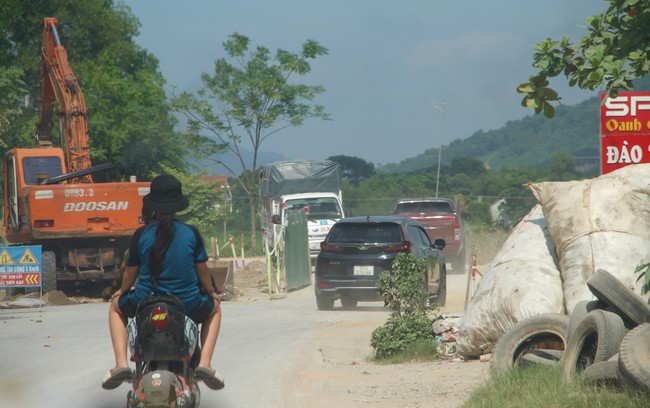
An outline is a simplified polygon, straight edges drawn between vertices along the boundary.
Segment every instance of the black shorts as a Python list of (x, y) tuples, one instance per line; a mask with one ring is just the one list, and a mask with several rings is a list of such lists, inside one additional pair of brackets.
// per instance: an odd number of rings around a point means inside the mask
[[(190, 312), (186, 312), (185, 314), (198, 325), (210, 316), (215, 306), (213, 297), (204, 294), (200, 294), (200, 302), (198, 306)], [(121, 295), (118, 301), (119, 308), (123, 315), (128, 318), (134, 318), (137, 310), (137, 304), (131, 299), (132, 292), (128, 292)]]

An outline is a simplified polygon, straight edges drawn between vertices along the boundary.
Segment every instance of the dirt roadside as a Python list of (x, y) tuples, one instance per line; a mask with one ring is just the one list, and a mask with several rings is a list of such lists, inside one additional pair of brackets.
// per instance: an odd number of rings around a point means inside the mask
[(378, 316), (363, 322), (341, 323), (322, 328), (293, 358), (293, 368), (285, 378), (286, 395), (293, 395), (293, 403), (287, 407), (326, 407), (337, 406), (354, 407), (369, 406), (390, 408), (397, 407), (425, 407), (454, 408), (461, 407), (475, 389), (489, 378), (488, 363), (477, 361), (463, 361), (451, 355), (448, 359), (433, 362), (392, 365), (380, 365), (367, 360), (373, 353), (369, 344), (372, 331), (386, 321)]
[[(373, 352), (370, 341), (372, 331), (385, 323), (389, 312), (378, 303), (371, 307), (359, 307), (357, 311), (345, 313), (325, 312), (319, 329), (292, 357), (288, 365), (290, 368), (281, 381), (286, 397), (285, 406), (291, 408), (308, 406), (317, 408), (334, 406), (355, 407), (367, 406), (391, 408), (398, 407), (423, 407), (456, 408), (461, 407), (475, 389), (489, 379), (489, 363), (484, 360), (465, 361), (453, 354), (442, 360), (433, 362), (392, 365), (380, 365), (369, 360)], [(265, 292), (266, 284), (264, 263), (254, 262), (237, 271), (236, 278), (238, 297), (235, 301), (245, 301), (251, 298), (269, 296)], [(448, 277), (447, 305), (442, 311), (452, 321), (462, 316), (468, 284), (468, 276), (451, 273)], [(313, 290), (306, 288), (286, 295), (292, 297), (303, 297), (309, 302), (313, 301)], [(469, 279), (470, 293), (478, 281)]]

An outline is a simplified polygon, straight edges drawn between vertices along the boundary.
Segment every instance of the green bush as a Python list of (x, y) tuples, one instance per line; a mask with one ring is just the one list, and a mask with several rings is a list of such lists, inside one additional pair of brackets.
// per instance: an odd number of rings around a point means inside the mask
[(375, 351), (375, 357), (379, 359), (390, 357), (398, 353), (406, 351), (411, 345), (424, 340), (429, 340), (434, 344), (434, 338), (432, 334), (432, 321), (425, 313), (407, 313), (402, 315), (398, 315), (393, 312), (384, 325), (374, 330), (371, 337), (371, 345)]
[(425, 260), (416, 258), (413, 254), (400, 253), (393, 263), (393, 270), (382, 272), (377, 287), (384, 300), (386, 306), (390, 307), (391, 313), (386, 323), (382, 326), (374, 330), (371, 336), (371, 345), (375, 352), (375, 358), (384, 359), (406, 351), (414, 345), (429, 341), (434, 344), (435, 340), (432, 330), (433, 320), (426, 314), (430, 308), (425, 300), (427, 295), (424, 285)]
[(407, 312), (412, 312), (417, 313), (424, 312), (427, 308), (424, 301), (427, 295), (424, 285), (424, 276), (426, 265), (426, 261), (421, 258), (417, 258), (412, 254), (400, 253), (393, 262), (392, 271), (384, 271), (380, 276), (377, 286), (378, 291), (384, 299), (385, 306), (395, 313), (399, 316)]

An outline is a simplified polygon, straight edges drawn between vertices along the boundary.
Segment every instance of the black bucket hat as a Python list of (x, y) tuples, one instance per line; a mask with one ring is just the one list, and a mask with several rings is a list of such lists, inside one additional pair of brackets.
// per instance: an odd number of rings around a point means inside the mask
[(171, 175), (161, 175), (154, 178), (151, 183), (150, 193), (143, 197), (143, 207), (151, 211), (159, 213), (172, 213), (179, 212), (185, 209), (189, 206), (189, 201), (182, 193), (182, 186), (180, 181), (175, 177)]

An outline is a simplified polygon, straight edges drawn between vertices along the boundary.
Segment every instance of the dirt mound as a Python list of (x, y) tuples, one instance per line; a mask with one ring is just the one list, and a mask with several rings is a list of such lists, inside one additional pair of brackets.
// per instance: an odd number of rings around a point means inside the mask
[(48, 305), (52, 305), (59, 306), (77, 304), (77, 303), (67, 296), (61, 291), (53, 291), (46, 293), (43, 297), (43, 301)]
[(235, 270), (235, 285), (239, 288), (248, 288), (265, 289), (267, 286), (267, 267), (265, 262), (258, 260), (254, 260)]

